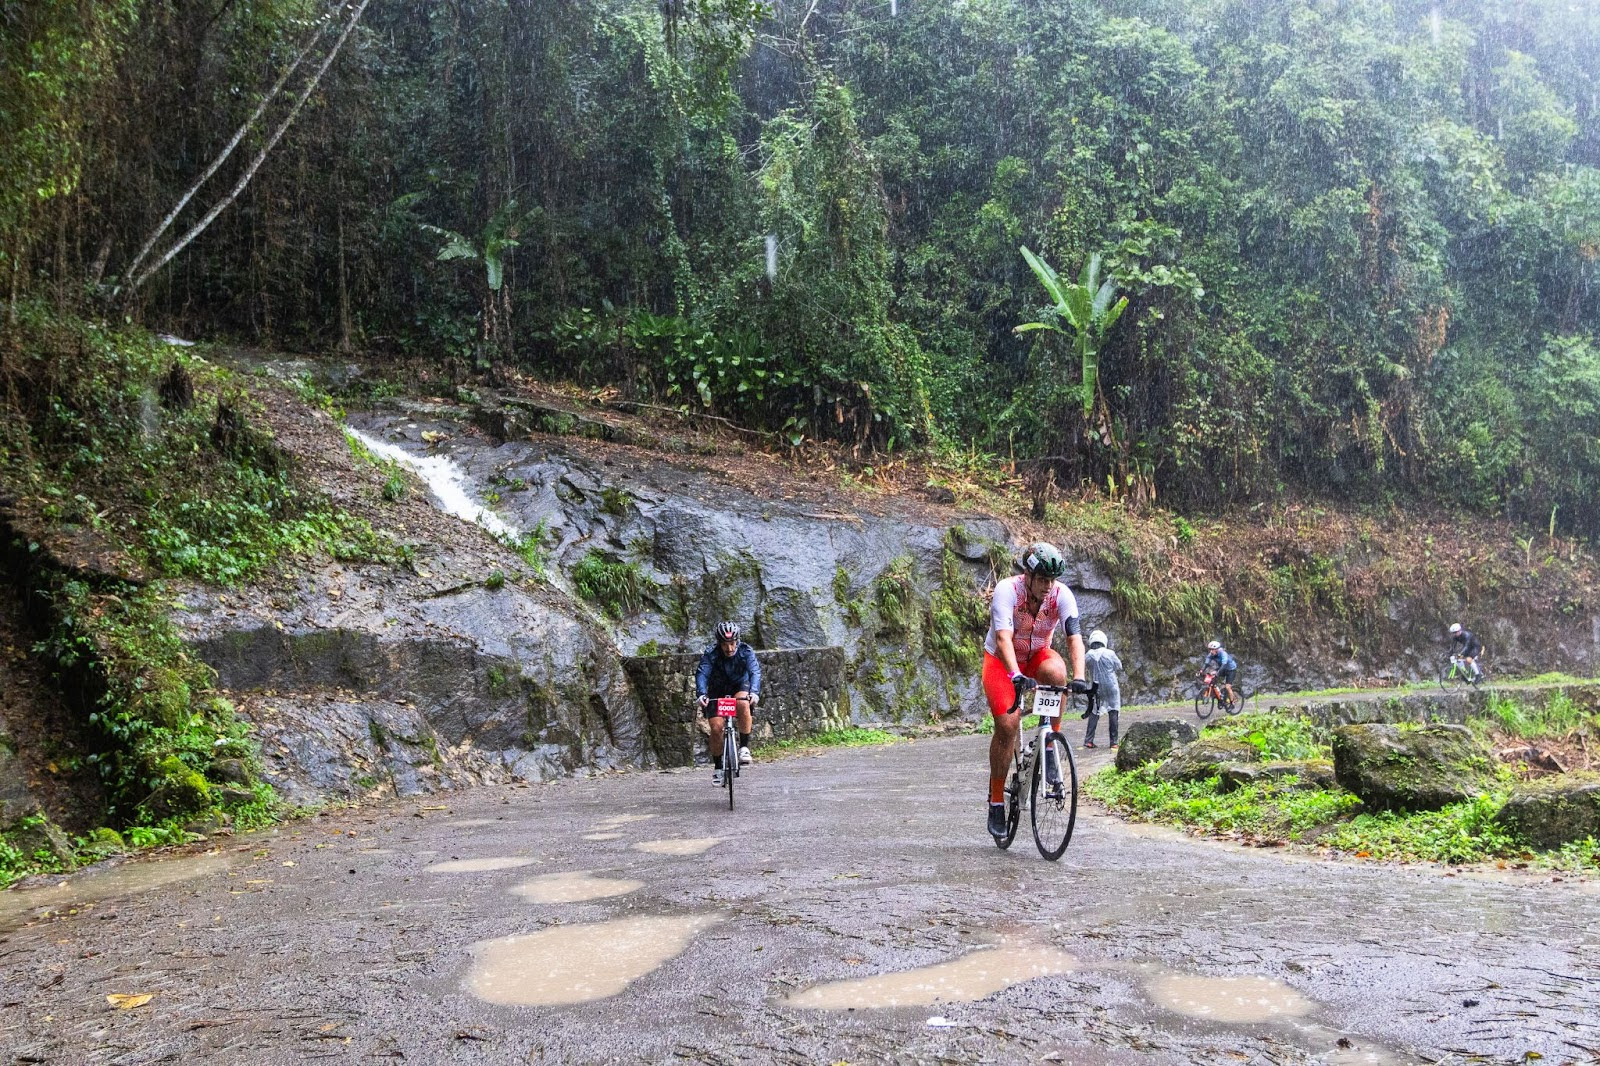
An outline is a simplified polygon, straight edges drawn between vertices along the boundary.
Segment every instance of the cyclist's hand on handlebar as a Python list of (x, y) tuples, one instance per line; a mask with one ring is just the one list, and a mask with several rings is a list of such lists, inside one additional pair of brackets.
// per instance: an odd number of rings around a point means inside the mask
[(750, 693), (748, 697), (748, 701), (751, 708), (753, 709), (758, 705), (760, 698), (757, 693)]
[(1096, 689), (1097, 685), (1084, 679), (1078, 678), (1071, 681), (1070, 686), (1070, 690), (1074, 693), (1091, 693)]
[(702, 709), (708, 707), (710, 701), (708, 696), (704, 695), (699, 695), (697, 698), (697, 704)]
[(1018, 695), (1031, 690), (1037, 687), (1037, 682), (1021, 673), (1018, 672), (1011, 675), (1011, 681), (1015, 691)]

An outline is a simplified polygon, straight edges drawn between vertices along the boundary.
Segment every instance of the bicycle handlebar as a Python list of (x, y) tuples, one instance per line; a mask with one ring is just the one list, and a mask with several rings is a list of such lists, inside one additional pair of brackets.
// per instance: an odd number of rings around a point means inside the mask
[(1013, 682), (1015, 694), (1013, 703), (1006, 714), (1014, 713), (1020, 708), (1024, 693), (1030, 690), (1061, 693), (1069, 696), (1081, 693), (1087, 697), (1087, 708), (1083, 716), (1086, 717), (1092, 713), (1097, 703), (1097, 695), (1098, 683), (1077, 679), (1064, 686), (1044, 685), (1025, 677), (1021, 677)]

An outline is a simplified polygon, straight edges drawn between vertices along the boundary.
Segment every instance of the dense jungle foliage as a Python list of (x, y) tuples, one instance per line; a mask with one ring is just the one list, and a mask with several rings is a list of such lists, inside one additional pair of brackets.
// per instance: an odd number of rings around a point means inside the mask
[[(1018, 460), (1041, 494), (1053, 484), (1193, 508), (1301, 491), (1380, 500), (1417, 495), (1593, 534), (1600, 472), (1600, 4), (1477, 0), (1128, 0), (1069, 4), (1019, 0), (374, 0), (276, 147), (217, 221), (147, 281), (130, 267), (148, 236), (311, 41), (311, 55), (175, 225), (182, 231), (234, 188), (357, 8), (317, 0), (0, 0), (0, 245), (7, 298), (277, 345), (366, 351), (570, 376), (799, 437), (840, 439), (866, 450), (976, 451)], [(1062, 324), (1019, 247), (1027, 246), (1071, 280), (1094, 255), (1128, 309), (1098, 340), (1098, 386), (1086, 397), (1073, 330), (1014, 333), (1027, 321)]]

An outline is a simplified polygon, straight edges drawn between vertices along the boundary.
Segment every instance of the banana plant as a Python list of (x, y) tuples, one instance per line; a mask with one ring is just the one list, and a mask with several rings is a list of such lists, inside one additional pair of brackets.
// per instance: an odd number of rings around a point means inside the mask
[(480, 233), (474, 237), (446, 228), (423, 223), (419, 225), (423, 231), (442, 238), (443, 243), (436, 256), (437, 261), (465, 260), (482, 262), (485, 287), (481, 294), (482, 342), (481, 359), (494, 352), (510, 355), (511, 298), (504, 285), (506, 256), (519, 244), (518, 238), (540, 213), (538, 207), (521, 213), (515, 199), (505, 203), (490, 216)]
[(1054, 303), (1046, 319), (1017, 325), (1013, 331), (1018, 334), (1041, 330), (1050, 330), (1068, 336), (1081, 365), (1083, 414), (1090, 418), (1099, 397), (1099, 356), (1106, 337), (1127, 307), (1127, 297), (1116, 298), (1117, 287), (1113, 278), (1100, 279), (1101, 256), (1093, 253), (1081, 270), (1078, 283), (1064, 282), (1051, 266), (1024, 246), (1019, 249)]

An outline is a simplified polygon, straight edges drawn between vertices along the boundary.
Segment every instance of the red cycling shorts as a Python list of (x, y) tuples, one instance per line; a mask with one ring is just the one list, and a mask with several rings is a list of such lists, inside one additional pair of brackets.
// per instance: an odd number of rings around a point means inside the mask
[[(1000, 659), (985, 651), (982, 674), (982, 685), (992, 714), (998, 717), (1008, 713), (1015, 702), (1016, 694), (1008, 672)], [(1044, 648), (1034, 654), (1026, 663), (1021, 665), (1021, 672), (1031, 679), (1037, 679), (1041, 667), (1052, 660), (1060, 664), (1065, 672), (1065, 662), (1053, 648)]]

